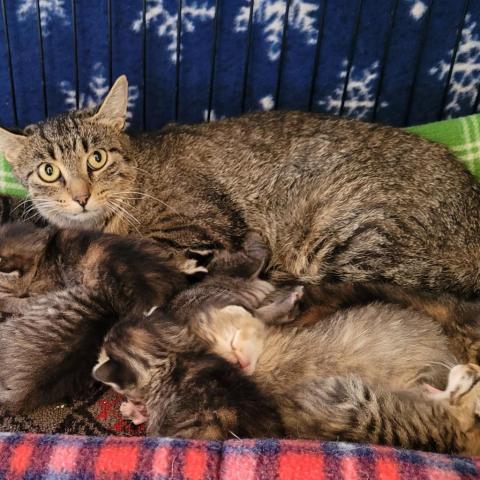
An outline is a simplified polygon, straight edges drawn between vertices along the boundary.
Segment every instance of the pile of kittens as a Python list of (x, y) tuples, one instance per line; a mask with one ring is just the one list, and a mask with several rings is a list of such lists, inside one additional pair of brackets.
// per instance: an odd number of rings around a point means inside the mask
[(186, 251), (176, 255), (167, 254), (154, 240), (130, 238), (101, 233), (13, 223), (0, 226), (0, 310), (4, 316), (0, 326), (0, 402), (14, 412), (76, 396), (96, 379), (127, 397), (120, 410), (137, 425), (146, 422), (148, 434), (198, 439), (225, 439), (235, 437), (285, 437), (368, 442), (449, 453), (480, 454), (480, 431), (477, 425), (480, 412), (480, 367), (476, 366), (480, 342), (478, 323), (479, 305), (446, 295), (439, 298), (380, 284), (273, 285), (264, 278), (269, 252), (258, 234), (250, 233), (238, 253), (211, 256), (208, 251)]

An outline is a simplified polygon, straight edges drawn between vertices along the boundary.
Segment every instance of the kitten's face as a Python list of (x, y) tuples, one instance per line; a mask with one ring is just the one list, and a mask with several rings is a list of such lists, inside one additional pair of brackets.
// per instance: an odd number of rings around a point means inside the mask
[(120, 213), (125, 207), (125, 201), (132, 196), (132, 186), (136, 176), (133, 162), (123, 155), (129, 138), (122, 131), (125, 118), (128, 87), (125, 78), (121, 77), (116, 83), (97, 113), (90, 111), (73, 112), (26, 128), (23, 135), (15, 135), (0, 128), (0, 151), (4, 152), (16, 175), (28, 189), (29, 196), (40, 214), (52, 224), (62, 227), (101, 229), (112, 216)]
[[(175, 341), (178, 332), (178, 328), (170, 324), (160, 311), (156, 310), (150, 316), (139, 319), (131, 319), (122, 321), (113, 326), (105, 338), (97, 363), (93, 369), (92, 374), (95, 379), (111, 387), (117, 392), (135, 400), (144, 401), (144, 391), (150, 383), (154, 373), (164, 372), (167, 378), (173, 364), (174, 352), (172, 345)], [(171, 325), (171, 329), (166, 325)]]
[(9, 293), (17, 295), (22, 293), (26, 290), (36, 271), (40, 257), (45, 250), (49, 237), (49, 231), (31, 225), (19, 223), (0, 225), (0, 292), (9, 294)]

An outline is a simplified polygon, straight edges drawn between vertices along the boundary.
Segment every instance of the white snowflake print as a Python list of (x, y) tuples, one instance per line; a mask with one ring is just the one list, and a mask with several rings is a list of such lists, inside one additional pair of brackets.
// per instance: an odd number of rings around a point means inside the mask
[[(46, 37), (49, 33), (49, 28), (48, 30), (49, 23), (53, 21), (57, 22), (61, 22), (65, 25), (69, 25), (64, 6), (64, 0), (38, 0), (38, 6), (40, 10), (40, 21), (42, 29), (42, 34)], [(24, 21), (28, 17), (32, 15), (37, 15), (37, 0), (22, 0), (17, 9), (17, 16), (20, 21)]]
[[(372, 111), (375, 105), (376, 89), (375, 81), (378, 77), (379, 71), (379, 63), (377, 60), (368, 68), (363, 69), (359, 71), (353, 66), (351, 68), (342, 113), (359, 119), (366, 118)], [(344, 82), (346, 78), (348, 61), (346, 59), (343, 63), (343, 68), (339, 75), (339, 79), (342, 80), (341, 85), (332, 94), (319, 102), (319, 105), (324, 106), (327, 112), (336, 114), (340, 113), (344, 88)], [(380, 102), (377, 107), (383, 108), (387, 106), (389, 102)]]
[[(105, 73), (105, 68), (99, 63), (94, 65), (92, 78), (88, 85), (88, 89), (84, 92), (80, 92), (79, 97), (79, 108), (91, 108), (97, 106), (105, 97), (109, 90), (109, 85)], [(76, 96), (76, 91), (69, 81), (63, 81), (60, 85), (61, 92), (64, 96), (67, 109), (72, 110), (77, 109)], [(126, 127), (129, 125), (129, 121), (132, 117), (132, 111), (139, 96), (139, 87), (131, 84), (128, 88), (128, 102)]]
[[(274, 61), (278, 59), (280, 55), (285, 22), (284, 18), (286, 11), (286, 0), (251, 0), (253, 2), (253, 21), (262, 25), (263, 32), (268, 45), (268, 49), (267, 53), (270, 60)], [(315, 26), (317, 19), (317, 12), (319, 8), (318, 2), (311, 0), (291, 0), (289, 12), (288, 24), (288, 28), (294, 30), (303, 34), (307, 44), (316, 44), (317, 32)], [(250, 6), (246, 5), (241, 7), (235, 19), (234, 28), (236, 32), (246, 32), (248, 28), (250, 16)]]
[(430, 69), (429, 73), (441, 80), (447, 77), (450, 70), (451, 61), (455, 61), (450, 81), (448, 96), (448, 102), (445, 107), (444, 111), (447, 117), (451, 117), (456, 112), (460, 111), (462, 105), (466, 105), (473, 106), (477, 95), (478, 85), (478, 80), (480, 73), (480, 36), (477, 30), (477, 22), (472, 20), (469, 13), (465, 18), (465, 23), (462, 33), (460, 44), (457, 51), (456, 58), (452, 59), (453, 50), (449, 52), (447, 61), (442, 60), (437, 65)]
[(262, 110), (267, 111), (271, 110), (275, 107), (275, 103), (274, 99), (272, 95), (266, 95), (259, 100), (259, 104)]
[[(168, 39), (167, 49), (170, 54), (171, 63), (176, 63), (177, 59), (177, 44), (178, 14), (177, 10), (173, 11), (169, 11), (164, 4), (164, 0), (147, 0), (145, 17), (146, 27), (148, 28), (153, 24), (157, 25), (157, 33), (159, 37), (164, 37)], [(200, 2), (184, 0), (181, 13), (181, 31), (191, 33), (195, 31), (195, 21), (206, 21), (214, 18), (215, 10), (214, 6), (209, 7), (207, 2)], [(140, 12), (138, 18), (133, 22), (132, 27), (133, 31), (140, 32), (143, 26), (143, 12)]]
[(421, 19), (424, 15), (426, 12), (428, 8), (424, 1), (418, 0), (408, 0), (412, 5), (410, 9), (410, 16), (412, 17), (417, 21)]
[(203, 112), (203, 119), (205, 122), (209, 121), (211, 122), (223, 119), (226, 117), (224, 116), (218, 116), (213, 108), (210, 111), (210, 119), (209, 116), (209, 110), (207, 109), (206, 108)]

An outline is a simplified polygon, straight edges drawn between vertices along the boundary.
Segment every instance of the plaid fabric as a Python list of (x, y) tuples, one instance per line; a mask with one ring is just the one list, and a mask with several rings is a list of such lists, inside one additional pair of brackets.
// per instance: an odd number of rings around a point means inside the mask
[(455, 457), (372, 446), (330, 442), (258, 440), (207, 442), (151, 438), (55, 436), (24, 434), (1, 434), (0, 439), (0, 479), (20, 479), (114, 479), (203, 480), (227, 479), (232, 480), (322, 480), (326, 479), (413, 480), (452, 480), (480, 478), (480, 457)]
[(0, 156), (0, 195), (6, 195), (14, 197), (24, 197), (27, 191), (20, 185), (11, 172), (11, 168), (5, 159), (1, 154)]
[(407, 130), (430, 140), (446, 145), (452, 152), (479, 181), (480, 179), (480, 115), (476, 114), (457, 119), (453, 119), (416, 126), (408, 128)]

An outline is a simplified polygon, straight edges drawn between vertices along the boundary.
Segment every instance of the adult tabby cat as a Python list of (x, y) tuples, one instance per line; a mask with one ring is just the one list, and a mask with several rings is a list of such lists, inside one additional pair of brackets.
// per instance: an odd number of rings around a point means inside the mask
[(123, 234), (137, 234), (152, 237), (172, 249), (194, 248), (218, 250), (239, 248), (247, 229), (261, 231), (273, 253), (270, 264), (277, 278), (295, 277), (305, 282), (316, 283), (324, 279), (360, 281), (390, 281), (401, 285), (474, 294), (480, 293), (480, 187), (445, 148), (393, 128), (315, 114), (295, 112), (256, 113), (206, 124), (185, 126), (168, 126), (161, 131), (135, 137), (124, 132), (127, 103), (127, 79), (121, 76), (99, 108), (68, 113), (26, 128), (21, 134), (0, 129), (0, 146), (40, 214), (50, 222), (63, 227), (90, 228)]

